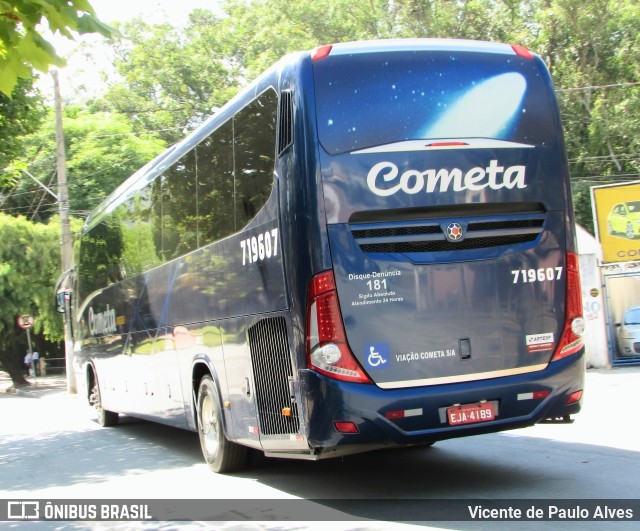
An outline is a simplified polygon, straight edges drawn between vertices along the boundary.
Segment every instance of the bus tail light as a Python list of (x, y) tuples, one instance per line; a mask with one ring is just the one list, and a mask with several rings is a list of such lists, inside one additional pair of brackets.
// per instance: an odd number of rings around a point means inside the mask
[(584, 391), (581, 390), (571, 393), (566, 402), (566, 405), (570, 405), (579, 402), (582, 398), (583, 392)]
[(439, 142), (434, 142), (427, 144), (426, 143), (426, 147), (435, 147), (439, 148), (446, 147), (457, 147), (466, 146), (470, 145), (466, 142), (458, 141), (441, 141)]
[(333, 423), (335, 428), (339, 433), (355, 434), (359, 433), (359, 429), (355, 423), (347, 421), (337, 421)]
[(348, 347), (343, 323), (339, 306), (335, 279), (332, 271), (326, 271), (312, 278), (308, 290), (306, 339), (308, 367), (325, 375), (339, 380), (362, 383), (371, 382)]
[(329, 55), (332, 49), (332, 45), (322, 45), (312, 50), (311, 54), (311, 58), (313, 62), (317, 61), (326, 57)]
[(525, 47), (521, 45), (512, 45), (512, 48), (516, 54), (517, 55), (523, 58), (528, 59), (533, 59), (533, 54)]
[(574, 253), (567, 253), (566, 260), (566, 289), (565, 320), (563, 332), (553, 357), (551, 361), (556, 361), (576, 353), (584, 347), (584, 341), (582, 337), (585, 325), (582, 314), (583, 310), (581, 292), (581, 286), (579, 273), (578, 256)]

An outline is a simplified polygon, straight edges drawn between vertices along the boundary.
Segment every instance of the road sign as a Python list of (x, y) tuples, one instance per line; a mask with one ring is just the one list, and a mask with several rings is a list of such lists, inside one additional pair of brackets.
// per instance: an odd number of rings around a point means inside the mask
[(28, 329), (32, 327), (34, 323), (34, 317), (30, 315), (20, 315), (17, 320), (17, 323), (20, 328), (24, 329)]

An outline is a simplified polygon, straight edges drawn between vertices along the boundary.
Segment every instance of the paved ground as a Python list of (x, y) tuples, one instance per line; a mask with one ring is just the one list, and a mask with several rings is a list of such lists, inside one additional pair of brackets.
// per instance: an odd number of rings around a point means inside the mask
[(67, 385), (65, 376), (56, 375), (52, 376), (35, 377), (28, 377), (27, 380), (31, 384), (27, 386), (15, 387), (7, 372), (0, 371), (0, 393), (5, 392), (5, 393), (18, 394), (24, 396), (40, 397), (50, 393), (59, 391), (66, 390)]
[[(216, 475), (202, 461), (196, 434), (126, 417), (117, 430), (102, 429), (89, 419), (90, 409), (66, 393), (66, 379), (57, 376), (31, 379), (31, 386), (15, 389), (6, 373), (0, 373), (0, 419), (13, 422), (0, 424), (0, 494), (0, 498), (38, 499), (130, 499), (147, 498), (173, 500), (218, 497), (244, 499), (299, 498), (310, 501), (326, 498), (371, 500), (373, 508), (346, 511), (369, 519), (366, 526), (354, 521), (338, 526), (325, 522), (314, 527), (307, 522), (260, 526), (256, 522), (213, 524), (205, 521), (193, 529), (297, 531), (301, 529), (388, 530), (392, 528), (412, 529), (395, 523), (406, 519), (405, 514), (393, 507), (375, 507), (376, 501), (391, 498), (486, 500), (531, 499), (541, 501), (572, 499), (583, 500), (640, 499), (640, 440), (633, 396), (640, 385), (640, 367), (620, 367), (612, 370), (587, 370), (584, 407), (573, 425), (540, 425), (510, 432), (444, 441), (431, 448), (368, 454), (314, 463), (291, 461), (271, 462), (238, 474)], [(636, 522), (437, 522), (435, 528), (470, 531), (562, 529), (566, 530), (639, 529)], [(89, 529), (86, 525), (64, 526), (51, 522), (38, 522), (40, 529)], [(131, 529), (130, 524), (113, 522), (90, 529)], [(419, 522), (413, 529), (431, 529), (433, 522)], [(143, 529), (158, 529), (157, 521)]]

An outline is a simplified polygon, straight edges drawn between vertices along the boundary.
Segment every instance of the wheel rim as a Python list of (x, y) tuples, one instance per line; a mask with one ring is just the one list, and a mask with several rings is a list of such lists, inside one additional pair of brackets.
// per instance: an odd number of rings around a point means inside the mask
[(201, 431), (203, 444), (207, 452), (211, 457), (215, 457), (217, 454), (219, 446), (219, 429), (214, 400), (211, 394), (207, 393), (202, 398), (200, 410), (200, 429)]
[(101, 404), (101, 401), (99, 389), (97, 382), (93, 386), (90, 396), (89, 400), (90, 404), (94, 407), (99, 416), (103, 411)]

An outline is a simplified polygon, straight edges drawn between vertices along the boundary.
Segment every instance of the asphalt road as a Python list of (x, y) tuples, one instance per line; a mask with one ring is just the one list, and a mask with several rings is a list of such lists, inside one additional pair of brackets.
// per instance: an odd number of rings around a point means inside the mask
[[(585, 500), (640, 499), (640, 442), (635, 394), (640, 387), (640, 367), (625, 367), (608, 370), (588, 370), (584, 407), (573, 425), (542, 425), (510, 432), (440, 442), (430, 448), (385, 451), (320, 462), (277, 460), (259, 460), (252, 469), (232, 475), (216, 475), (203, 463), (196, 434), (126, 417), (117, 428), (100, 428), (92, 418), (91, 411), (74, 396), (67, 395), (62, 381), (41, 380), (35, 388), (18, 394), (3, 392), (0, 378), (0, 499), (87, 500), (117, 499), (138, 500), (177, 500), (204, 499), (261, 500), (304, 499), (327, 511), (328, 517), (342, 522), (241, 522), (245, 515), (231, 510), (225, 522), (165, 523), (161, 524), (38, 522), (29, 525), (50, 529), (264, 529), (388, 529), (392, 528), (483, 529), (637, 529), (639, 521), (607, 522), (552, 522), (424, 521), (415, 500), (473, 500), (475, 504), (496, 500), (535, 500), (543, 505), (569, 499)], [(410, 525), (399, 524), (411, 518)]]

